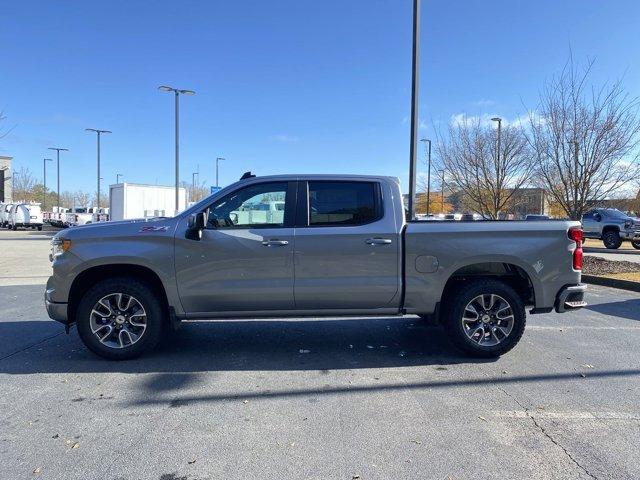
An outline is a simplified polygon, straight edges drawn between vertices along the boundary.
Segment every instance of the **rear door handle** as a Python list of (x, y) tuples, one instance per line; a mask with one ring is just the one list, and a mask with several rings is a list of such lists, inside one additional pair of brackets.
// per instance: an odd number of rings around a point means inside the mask
[(364, 241), (369, 245), (387, 245), (392, 243), (392, 239), (382, 238), (369, 238)]
[(267, 240), (262, 242), (262, 245), (265, 246), (269, 247), (274, 246), (284, 246), (288, 245), (289, 242), (285, 240), (278, 240), (275, 239), (271, 240)]

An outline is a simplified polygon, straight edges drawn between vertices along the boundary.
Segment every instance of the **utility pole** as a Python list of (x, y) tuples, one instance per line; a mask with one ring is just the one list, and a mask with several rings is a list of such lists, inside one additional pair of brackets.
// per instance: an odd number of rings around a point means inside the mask
[(409, 185), (409, 195), (408, 202), (409, 220), (413, 220), (414, 216), (414, 208), (416, 177), (417, 155), (418, 117), (419, 71), (420, 15), (420, 0), (413, 0), (413, 28), (412, 63), (411, 113), (410, 152)]
[(58, 208), (60, 208), (60, 151), (69, 151), (69, 150), (65, 148), (50, 147), (47, 149), (51, 150), (55, 150), (57, 154), (57, 198)]
[(444, 210), (444, 188), (445, 184), (444, 175), (444, 169), (438, 171), (441, 173), (441, 205), (442, 213), (444, 216), (445, 211)]
[(426, 211), (427, 217), (430, 213), (430, 187), (431, 165), (431, 140), (424, 138), (420, 141), (428, 144), (427, 158), (428, 160), (428, 168), (427, 191), (427, 209)]
[(219, 161), (223, 161), (226, 159), (222, 157), (217, 157), (216, 160), (216, 187), (219, 187)]
[(167, 86), (161, 86), (157, 88), (164, 92), (173, 92), (175, 96), (175, 213), (179, 212), (179, 98), (180, 94), (187, 95), (194, 95), (196, 91), (183, 89), (178, 89)]
[(42, 211), (46, 210), (46, 198), (47, 194), (46, 179), (46, 162), (48, 161), (52, 161), (54, 160), (48, 158), (44, 158), (43, 161), (43, 206)]
[(100, 206), (100, 179), (101, 181), (100, 172), (100, 155), (101, 151), (100, 146), (100, 142), (101, 134), (106, 133), (112, 133), (111, 131), (98, 129), (86, 128), (85, 131), (91, 132), (95, 132), (97, 135), (97, 207), (99, 212)]

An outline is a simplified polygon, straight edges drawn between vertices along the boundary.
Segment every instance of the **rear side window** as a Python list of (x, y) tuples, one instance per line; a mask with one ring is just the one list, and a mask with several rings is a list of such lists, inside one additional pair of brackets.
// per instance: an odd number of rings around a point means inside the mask
[(380, 216), (379, 188), (377, 184), (372, 182), (341, 182), (319, 181), (309, 181), (309, 226), (338, 226), (359, 225), (376, 221)]

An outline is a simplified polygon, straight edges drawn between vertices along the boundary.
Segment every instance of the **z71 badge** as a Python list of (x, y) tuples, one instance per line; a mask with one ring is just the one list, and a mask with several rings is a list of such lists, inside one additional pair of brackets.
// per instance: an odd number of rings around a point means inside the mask
[(142, 226), (139, 231), (140, 233), (153, 232), (164, 232), (168, 231), (169, 227), (167, 226)]

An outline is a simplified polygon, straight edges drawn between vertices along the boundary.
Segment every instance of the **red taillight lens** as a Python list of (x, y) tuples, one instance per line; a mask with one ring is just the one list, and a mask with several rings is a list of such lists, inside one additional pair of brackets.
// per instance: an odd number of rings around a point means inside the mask
[(568, 237), (576, 243), (576, 248), (573, 253), (573, 270), (582, 270), (583, 260), (583, 251), (582, 247), (583, 239), (583, 230), (578, 227), (571, 227), (568, 231)]

